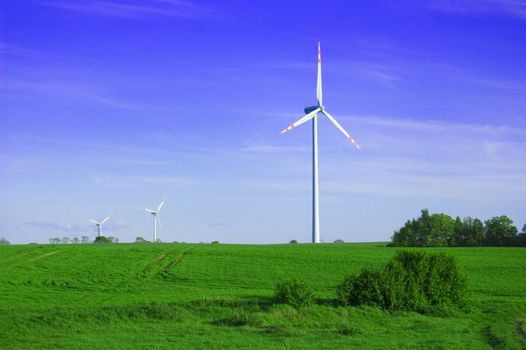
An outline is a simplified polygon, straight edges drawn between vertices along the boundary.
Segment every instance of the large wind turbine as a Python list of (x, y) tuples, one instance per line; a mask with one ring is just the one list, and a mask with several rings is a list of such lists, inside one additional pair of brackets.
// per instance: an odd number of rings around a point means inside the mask
[(320, 243), (319, 209), (318, 169), (318, 146), (317, 123), (317, 117), (318, 113), (322, 113), (355, 145), (357, 149), (361, 149), (359, 145), (335, 119), (326, 111), (322, 101), (322, 88), (321, 65), (321, 57), (320, 44), (318, 41), (318, 62), (317, 85), (316, 93), (317, 97), (318, 105), (304, 108), (304, 111), (306, 115), (280, 132), (282, 134), (312, 119), (313, 141), (313, 191), (312, 214), (312, 243)]
[(153, 218), (153, 241), (155, 244), (156, 240), (156, 234), (157, 220), (161, 221), (160, 220), (158, 217), (160, 210), (163, 206), (165, 202), (166, 198), (162, 200), (156, 210), (152, 209), (145, 208), (144, 210), (147, 212), (152, 214)]
[(102, 227), (105, 222), (111, 217), (109, 216), (106, 217), (106, 218), (99, 222), (99, 221), (93, 219), (89, 219), (90, 222), (94, 223), (97, 227), (98, 234), (97, 235), (99, 238), (102, 234)]

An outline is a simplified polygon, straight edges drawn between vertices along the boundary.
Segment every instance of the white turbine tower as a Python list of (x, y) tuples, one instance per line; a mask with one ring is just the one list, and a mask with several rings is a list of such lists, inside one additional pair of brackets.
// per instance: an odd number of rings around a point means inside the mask
[(160, 218), (158, 218), (159, 213), (165, 202), (166, 198), (162, 200), (156, 210), (145, 208), (144, 210), (147, 212), (152, 214), (153, 218), (153, 241), (155, 244), (156, 240), (157, 221), (158, 219), (160, 223)]
[(97, 231), (98, 231), (97, 235), (99, 238), (102, 234), (102, 227), (105, 222), (109, 219), (110, 219), (110, 216), (107, 216), (106, 218), (99, 222), (99, 221), (92, 219), (90, 219), (88, 220), (97, 226)]
[(313, 191), (312, 214), (312, 243), (320, 243), (319, 208), (318, 170), (318, 147), (317, 124), (317, 117), (318, 113), (322, 113), (359, 149), (361, 148), (358, 144), (336, 120), (326, 111), (322, 101), (322, 89), (321, 66), (321, 57), (320, 44), (318, 41), (318, 62), (317, 85), (316, 93), (317, 97), (318, 105), (304, 108), (304, 111), (306, 115), (280, 132), (282, 134), (312, 119), (313, 135)]

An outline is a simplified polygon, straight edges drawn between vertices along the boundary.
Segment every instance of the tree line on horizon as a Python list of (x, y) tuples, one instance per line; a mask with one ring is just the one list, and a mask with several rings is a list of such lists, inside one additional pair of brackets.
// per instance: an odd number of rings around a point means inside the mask
[(388, 246), (397, 247), (457, 247), (480, 246), (526, 246), (526, 223), (523, 227), (521, 232), (513, 225), (513, 221), (505, 215), (497, 216), (483, 222), (479, 218), (466, 217), (462, 219), (458, 216), (454, 219), (449, 215), (442, 213), (429, 214), (428, 209), (423, 209), (419, 218), (406, 221), (403, 227), (395, 231)]

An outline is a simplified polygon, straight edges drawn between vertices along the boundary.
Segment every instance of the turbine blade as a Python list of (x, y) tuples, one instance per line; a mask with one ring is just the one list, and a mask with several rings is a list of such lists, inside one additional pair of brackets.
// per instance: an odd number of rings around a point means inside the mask
[(110, 216), (108, 216), (103, 220), (102, 220), (101, 224), (100, 222), (101, 225), (105, 223), (109, 218), (110, 220)]
[(97, 225), (101, 224), (97, 221), (93, 219), (89, 219), (89, 221)]
[(316, 90), (317, 98), (319, 106), (323, 106), (322, 99), (322, 85), (321, 66), (321, 53), (320, 42), (318, 42), (318, 64), (317, 83), (317, 88)]
[(145, 208), (144, 209), (145, 211), (149, 213), (156, 213), (156, 211), (151, 209)]
[(301, 118), (299, 120), (292, 124), (288, 127), (282, 130), (280, 134), (284, 134), (284, 133), (289, 131), (298, 126), (308, 121), (314, 117), (317, 113), (321, 111), (321, 108), (318, 108)]
[(160, 203), (157, 209), (157, 211), (158, 213), (163, 206), (166, 200), (166, 198), (164, 198)]
[(354, 145), (355, 145), (357, 149), (361, 150), (361, 149), (358, 143), (353, 139), (351, 135), (349, 135), (345, 129), (338, 123), (336, 119), (332, 117), (329, 113), (324, 110), (324, 111), (321, 112), (339, 129)]

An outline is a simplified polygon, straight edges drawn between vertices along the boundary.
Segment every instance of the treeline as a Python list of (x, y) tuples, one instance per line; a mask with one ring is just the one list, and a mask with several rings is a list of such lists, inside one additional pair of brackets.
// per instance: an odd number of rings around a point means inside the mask
[(87, 236), (86, 236), (79, 237), (74, 237), (70, 239), (69, 237), (64, 237), (60, 238), (58, 237), (50, 238), (49, 241), (50, 244), (76, 244), (83, 243), (81, 244), (94, 243), (118, 243), (119, 239), (111, 236), (109, 237), (100, 236), (95, 239), (95, 241), (91, 241), (89, 237)]
[(518, 234), (518, 229), (513, 225), (513, 221), (505, 215), (494, 217), (483, 222), (477, 218), (467, 217), (463, 219), (457, 216), (454, 220), (450, 215), (440, 213), (430, 214), (427, 209), (422, 209), (420, 218), (408, 220), (403, 227), (394, 232), (390, 246), (397, 247), (435, 247), (458, 246), (526, 246), (526, 224), (522, 227), (522, 232)]

